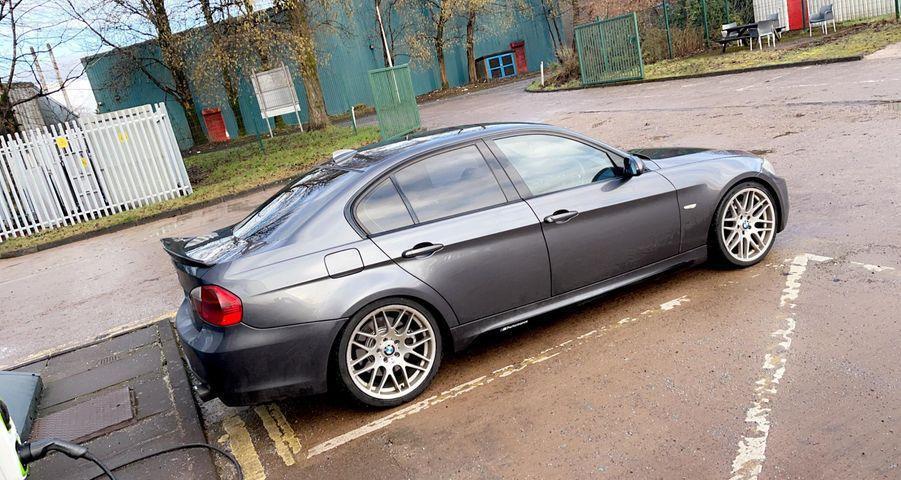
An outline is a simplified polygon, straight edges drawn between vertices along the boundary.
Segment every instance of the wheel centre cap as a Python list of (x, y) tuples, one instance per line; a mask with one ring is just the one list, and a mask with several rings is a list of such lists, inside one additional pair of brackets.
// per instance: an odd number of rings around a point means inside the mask
[(751, 229), (751, 225), (746, 219), (742, 224), (742, 228), (745, 230), (747, 230)]
[(394, 345), (393, 344), (389, 344), (385, 346), (384, 346), (383, 350), (384, 354), (389, 356), (394, 354), (396, 349)]

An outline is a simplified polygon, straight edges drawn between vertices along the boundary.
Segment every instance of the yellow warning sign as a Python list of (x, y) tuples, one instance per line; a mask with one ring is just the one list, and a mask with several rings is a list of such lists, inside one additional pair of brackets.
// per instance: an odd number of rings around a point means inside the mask
[(128, 136), (126, 132), (124, 131), (120, 131), (118, 134), (118, 139), (120, 143), (124, 143), (128, 140)]
[(67, 138), (63, 137), (56, 137), (55, 142), (58, 148), (63, 149), (64, 149), (68, 148), (69, 144)]

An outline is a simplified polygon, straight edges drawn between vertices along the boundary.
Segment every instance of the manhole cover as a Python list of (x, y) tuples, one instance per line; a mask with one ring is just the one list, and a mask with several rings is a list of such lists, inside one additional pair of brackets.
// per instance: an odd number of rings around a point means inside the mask
[(61, 411), (36, 419), (30, 438), (35, 439), (55, 438), (80, 443), (108, 432), (111, 428), (129, 421), (133, 418), (133, 411), (130, 392), (127, 386), (99, 396), (95, 397)]

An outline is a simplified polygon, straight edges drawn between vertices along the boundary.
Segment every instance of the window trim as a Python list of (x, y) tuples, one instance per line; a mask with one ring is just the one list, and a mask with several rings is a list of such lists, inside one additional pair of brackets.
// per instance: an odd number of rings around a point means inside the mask
[[(500, 147), (496, 144), (494, 140), (526, 136), (546, 136), (557, 137), (577, 142), (605, 153), (613, 164), (615, 168), (622, 169), (625, 161), (624, 155), (608, 147), (574, 135), (567, 135), (562, 132), (537, 130), (526, 130), (514, 132), (506, 132), (483, 139), (509, 177), (520, 196), (525, 200), (572, 190), (598, 184), (607, 183), (602, 181), (587, 183), (540, 194), (533, 194), (513, 164), (509, 160)], [(622, 174), (618, 171), (612, 179), (622, 179)]]
[[(345, 216), (350, 222), (352, 227), (365, 238), (371, 238), (450, 219), (508, 205), (522, 200), (511, 180), (493, 152), (482, 138), (468, 140), (464, 142), (445, 146), (424, 152), (399, 162), (380, 174), (368, 183), (355, 194), (348, 203), (345, 212)], [(465, 148), (471, 146), (477, 149), (486, 165), (493, 175), (505, 199), (504, 202), (426, 221), (420, 221), (403, 191), (399, 186), (395, 178), (395, 173), (407, 167), (438, 155)], [(406, 226), (375, 233), (371, 233), (362, 225), (357, 217), (357, 209), (360, 202), (377, 186), (386, 178), (390, 179), (415, 223)]]
[(381, 177), (376, 181), (366, 187), (365, 191), (354, 200), (353, 214), (354, 220), (359, 228), (368, 235), (368, 231), (357, 217), (357, 210), (361, 204), (371, 197), (372, 193), (385, 181), (391, 184), (398, 196), (401, 200), (411, 220), (411, 224), (384, 231), (393, 231), (408, 228), (417, 224), (417, 218), (412, 210), (405, 197), (398, 187), (392, 176), (386, 177)]

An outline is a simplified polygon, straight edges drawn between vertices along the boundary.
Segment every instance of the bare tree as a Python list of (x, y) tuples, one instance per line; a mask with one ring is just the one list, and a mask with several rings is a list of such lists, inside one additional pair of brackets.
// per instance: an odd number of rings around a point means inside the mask
[[(316, 48), (310, 8), (309, 0), (276, 0), (275, 5), (286, 14), (288, 25), (292, 34), (288, 46), (296, 61), (304, 84), (308, 110), (308, 121), (311, 129), (323, 128), (331, 124), (326, 109), (321, 85), (318, 74)], [(321, 5), (329, 9), (329, 4)]]
[(381, 10), (386, 42), (392, 58), (390, 63), (381, 38), (381, 26), (375, 21), (375, 36), (382, 51), (385, 65), (396, 64), (398, 57), (405, 57), (410, 63), (432, 61), (432, 38), (424, 32), (428, 29), (428, 21), (423, 13), (421, 0), (374, 0), (375, 8)]
[(449, 85), (447, 73), (445, 54), (445, 47), (450, 45), (446, 42), (446, 34), (451, 18), (457, 14), (463, 3), (459, 0), (424, 0), (424, 6), (427, 13), (426, 17), (428, 21), (435, 54), (439, 69), (441, 89), (448, 89)]
[(17, 132), (19, 127), (15, 112), (20, 107), (60, 91), (77, 79), (83, 74), (83, 69), (76, 67), (64, 72), (55, 84), (47, 81), (41, 73), (37, 64), (38, 57), (45, 57), (49, 50), (71, 40), (77, 33), (66, 27), (63, 21), (49, 19), (42, 3), (22, 0), (0, 0), (0, 71), (2, 75), (0, 82), (0, 135)]
[[(219, 71), (227, 101), (233, 113), (239, 134), (243, 133), (245, 129), (239, 99), (238, 85), (239, 81), (236, 74), (236, 70), (228, 61), (220, 62)], [(223, 32), (224, 23), (218, 24), (215, 17), (213, 7), (210, 0), (199, 0), (201, 12), (207, 29), (211, 34), (211, 40), (212, 44), (210, 50), (213, 55), (219, 57), (229, 50), (227, 46), (227, 32)], [(252, 15), (253, 4), (247, 4)], [(202, 68), (203, 73), (210, 70)]]
[(116, 88), (118, 83), (130, 81), (130, 72), (139, 72), (164, 93), (177, 101), (183, 109), (194, 145), (205, 143), (206, 139), (198, 118), (188, 76), (189, 47), (195, 40), (196, 30), (188, 30), (177, 33), (172, 24), (172, 15), (164, 0), (115, 0), (97, 3), (82, 9), (71, 0), (65, 0), (69, 15), (83, 24), (105, 48), (111, 49), (116, 56), (117, 68), (124, 75), (111, 75), (109, 88)]

